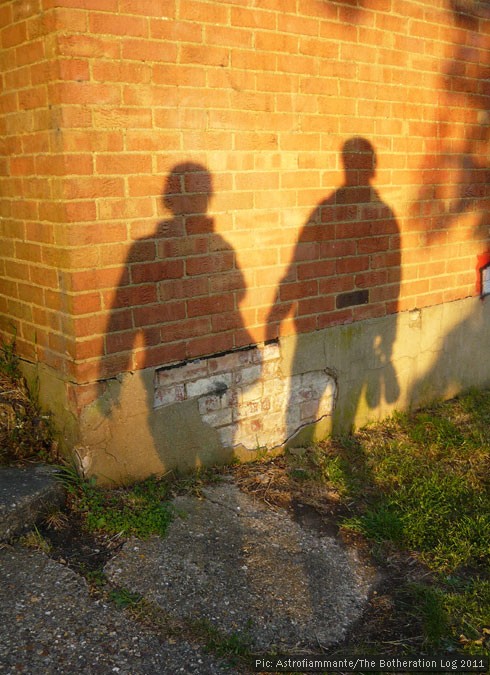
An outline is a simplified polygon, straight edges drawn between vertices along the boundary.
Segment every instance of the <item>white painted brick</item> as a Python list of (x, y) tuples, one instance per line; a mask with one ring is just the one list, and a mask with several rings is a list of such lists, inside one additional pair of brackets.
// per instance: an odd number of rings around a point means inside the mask
[(264, 429), (268, 434), (270, 438), (270, 445), (278, 445), (285, 440), (286, 436), (285, 429), (285, 422), (284, 415), (280, 413), (276, 413), (265, 416), (263, 421)]
[(241, 425), (235, 436), (234, 445), (240, 443), (249, 450), (256, 450), (267, 444), (266, 434), (264, 434), (262, 428), (254, 427), (253, 428), (250, 423), (245, 425)]
[(302, 382), (302, 378), (299, 374), (290, 379), (291, 381), (291, 389), (289, 398), (291, 403), (298, 404), (304, 401), (309, 400), (320, 397), (320, 393), (314, 389), (310, 387), (305, 387)]
[(200, 397), (198, 401), (199, 412), (202, 414), (206, 414), (213, 411), (218, 410), (222, 408), (222, 404), (221, 397), (214, 395)]
[(277, 397), (271, 396), (267, 398), (270, 402), (270, 407), (268, 411), (267, 410), (267, 414), (271, 414), (285, 409), (284, 400)]
[(157, 377), (156, 378), (158, 386), (168, 386), (174, 383), (185, 383), (186, 381), (200, 377), (205, 377), (208, 372), (207, 364), (206, 360), (195, 360), (179, 367), (161, 370), (156, 373)]
[(235, 371), (239, 369), (243, 366), (252, 362), (252, 358), (249, 351), (239, 352), (239, 351), (213, 358), (210, 358), (208, 362), (210, 376), (216, 373)]
[(219, 410), (202, 415), (202, 420), (207, 424), (214, 427), (219, 427), (231, 424), (232, 420), (232, 413), (231, 409), (225, 409), (223, 410)]
[(241, 389), (237, 389), (239, 394), (239, 398), (240, 404), (250, 401), (257, 400), (261, 399), (263, 395), (263, 384), (259, 381), (254, 384), (250, 387), (248, 387)]
[(292, 406), (287, 410), (286, 415), (286, 423), (287, 427), (286, 431), (288, 437), (292, 435), (301, 425), (301, 419), (300, 408), (297, 406)]
[(236, 383), (242, 386), (246, 386), (251, 384), (259, 379), (261, 375), (261, 368), (258, 364), (250, 367), (242, 368), (234, 373), (234, 379)]
[(185, 376), (184, 367), (179, 367), (177, 368), (173, 368), (168, 370), (158, 371), (155, 374), (155, 385), (158, 389), (158, 387), (168, 387), (175, 383), (179, 383), (184, 382)]
[(208, 366), (208, 360), (204, 359), (198, 359), (187, 364), (184, 367), (186, 371), (186, 379), (195, 379), (199, 377), (204, 377), (209, 373)]
[(280, 351), (279, 344), (274, 343), (263, 346), (262, 355), (263, 361), (269, 361), (275, 359), (280, 359)]
[(271, 410), (272, 406), (272, 397), (268, 396), (263, 396), (260, 402), (261, 411), (264, 412), (268, 412)]
[(259, 415), (261, 412), (261, 399), (255, 400), (240, 404), (233, 412), (233, 420), (241, 420), (255, 416)]
[(262, 377), (263, 381), (273, 379), (278, 377), (279, 361), (272, 360), (274, 361), (269, 361), (264, 363), (262, 367)]
[(171, 387), (159, 388), (155, 391), (154, 402), (154, 406), (157, 407), (165, 406), (186, 400), (185, 386), (182, 384), (177, 384)]
[(221, 401), (221, 408), (227, 408), (236, 407), (239, 403), (239, 390), (235, 387), (231, 387), (220, 397)]
[(227, 373), (204, 378), (191, 382), (186, 382), (186, 390), (188, 398), (192, 398), (215, 393), (217, 388), (222, 388), (224, 384), (228, 389), (231, 384), (231, 374)]
[(282, 396), (273, 396), (269, 399), (271, 402), (271, 406), (270, 413), (283, 412), (286, 410), (287, 404), (287, 399)]
[(289, 381), (278, 378), (263, 381), (263, 391), (265, 396), (269, 396), (273, 395), (286, 397), (289, 391), (288, 387)]
[(254, 354), (259, 351), (257, 348), (245, 350), (238, 352), (239, 360), (240, 365), (245, 366), (245, 365), (254, 363)]

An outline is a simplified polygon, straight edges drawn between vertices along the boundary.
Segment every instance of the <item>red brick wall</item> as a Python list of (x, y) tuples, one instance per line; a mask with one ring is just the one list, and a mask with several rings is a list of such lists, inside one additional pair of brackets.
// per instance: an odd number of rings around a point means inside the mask
[(19, 351), (24, 358), (46, 362), (74, 381), (90, 382), (125, 370), (160, 365), (230, 349), (295, 331), (306, 332), (333, 325), (444, 302), (476, 294), (476, 259), (488, 246), (489, 18), (477, 15), (477, 2), (386, 0), (280, 2), (264, 0), (253, 8), (248, 0), (12, 0), (1, 5), (2, 116), (0, 309), (4, 336), (15, 326)]

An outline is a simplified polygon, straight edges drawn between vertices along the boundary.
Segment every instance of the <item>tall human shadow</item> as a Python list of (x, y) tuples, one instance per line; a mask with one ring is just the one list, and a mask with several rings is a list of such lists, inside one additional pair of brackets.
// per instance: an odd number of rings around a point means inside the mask
[[(399, 228), (393, 212), (371, 184), (376, 172), (376, 153), (370, 142), (362, 137), (353, 137), (345, 142), (342, 149), (344, 184), (316, 207), (301, 230), (292, 260), (278, 287), (275, 300), (268, 317), (268, 339), (279, 337), (282, 322), (290, 315), (293, 319), (297, 342), (292, 363), (292, 375), (308, 369), (310, 356), (307, 342), (302, 343), (301, 334), (340, 324), (347, 324), (367, 318), (377, 318), (397, 313), (400, 284), (400, 243)], [(397, 327), (395, 317), (380, 324), (376, 322), (364, 322), (361, 329), (352, 327), (346, 339), (347, 351), (342, 345), (325, 343), (322, 356), (325, 366), (332, 369), (337, 379), (337, 404), (333, 414), (333, 432), (346, 432), (353, 426), (362, 395), (371, 410), (383, 401), (390, 404), (397, 401), (400, 391), (397, 375), (391, 361)], [(297, 407), (291, 391), (287, 414), (287, 429), (289, 438), (294, 437), (298, 426)], [(318, 352), (310, 357), (319, 357)]]
[[(189, 468), (231, 459), (231, 447), (225, 448), (216, 429), (205, 421), (205, 409), (198, 402), (196, 393), (190, 393), (185, 383), (187, 365), (200, 357), (234, 349), (253, 342), (243, 324), (239, 306), (246, 293), (244, 277), (238, 265), (234, 249), (215, 229), (214, 219), (207, 213), (214, 194), (212, 176), (202, 164), (186, 162), (174, 167), (166, 179), (162, 197), (165, 208), (171, 213), (171, 217), (158, 223), (153, 234), (136, 240), (130, 247), (113, 300), (105, 338), (106, 356), (115, 360), (118, 374), (136, 370), (141, 380), (140, 390), (146, 401), (146, 434), (163, 467)], [(118, 408), (130, 417), (133, 413), (131, 401), (121, 399), (124, 394), (123, 387), (113, 383), (105, 413), (108, 418)], [(144, 454), (138, 461), (144, 468), (143, 473), (153, 470), (150, 458)], [(183, 366), (181, 383), (175, 373)]]

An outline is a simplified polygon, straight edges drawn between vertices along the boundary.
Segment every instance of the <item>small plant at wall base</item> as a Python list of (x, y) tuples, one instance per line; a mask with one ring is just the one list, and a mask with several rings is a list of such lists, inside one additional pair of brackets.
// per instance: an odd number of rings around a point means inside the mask
[(105, 489), (98, 487), (93, 480), (85, 480), (79, 477), (74, 467), (61, 467), (60, 478), (68, 493), (68, 505), (71, 510), (81, 515), (86, 531), (125, 536), (134, 536), (145, 539), (154, 534), (163, 536), (172, 518), (172, 510), (169, 500), (169, 485), (164, 480), (153, 477), (127, 488)]
[(15, 339), (8, 343), (3, 343), (0, 347), (0, 465), (15, 464), (37, 461), (58, 461), (58, 448), (50, 415), (42, 411), (40, 406), (27, 387), (26, 383), (21, 374), (18, 357), (15, 352)]

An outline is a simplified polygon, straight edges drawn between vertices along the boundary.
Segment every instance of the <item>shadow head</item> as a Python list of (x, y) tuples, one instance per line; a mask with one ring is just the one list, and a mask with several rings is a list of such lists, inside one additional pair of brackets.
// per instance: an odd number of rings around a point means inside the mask
[(213, 196), (213, 189), (212, 176), (206, 167), (198, 163), (186, 162), (176, 165), (168, 175), (166, 180), (162, 197), (164, 206), (176, 216), (185, 215), (203, 215), (207, 213), (210, 201)]
[(375, 177), (377, 161), (375, 149), (369, 141), (362, 137), (353, 137), (346, 141), (342, 147), (342, 160), (347, 183), (367, 183)]

